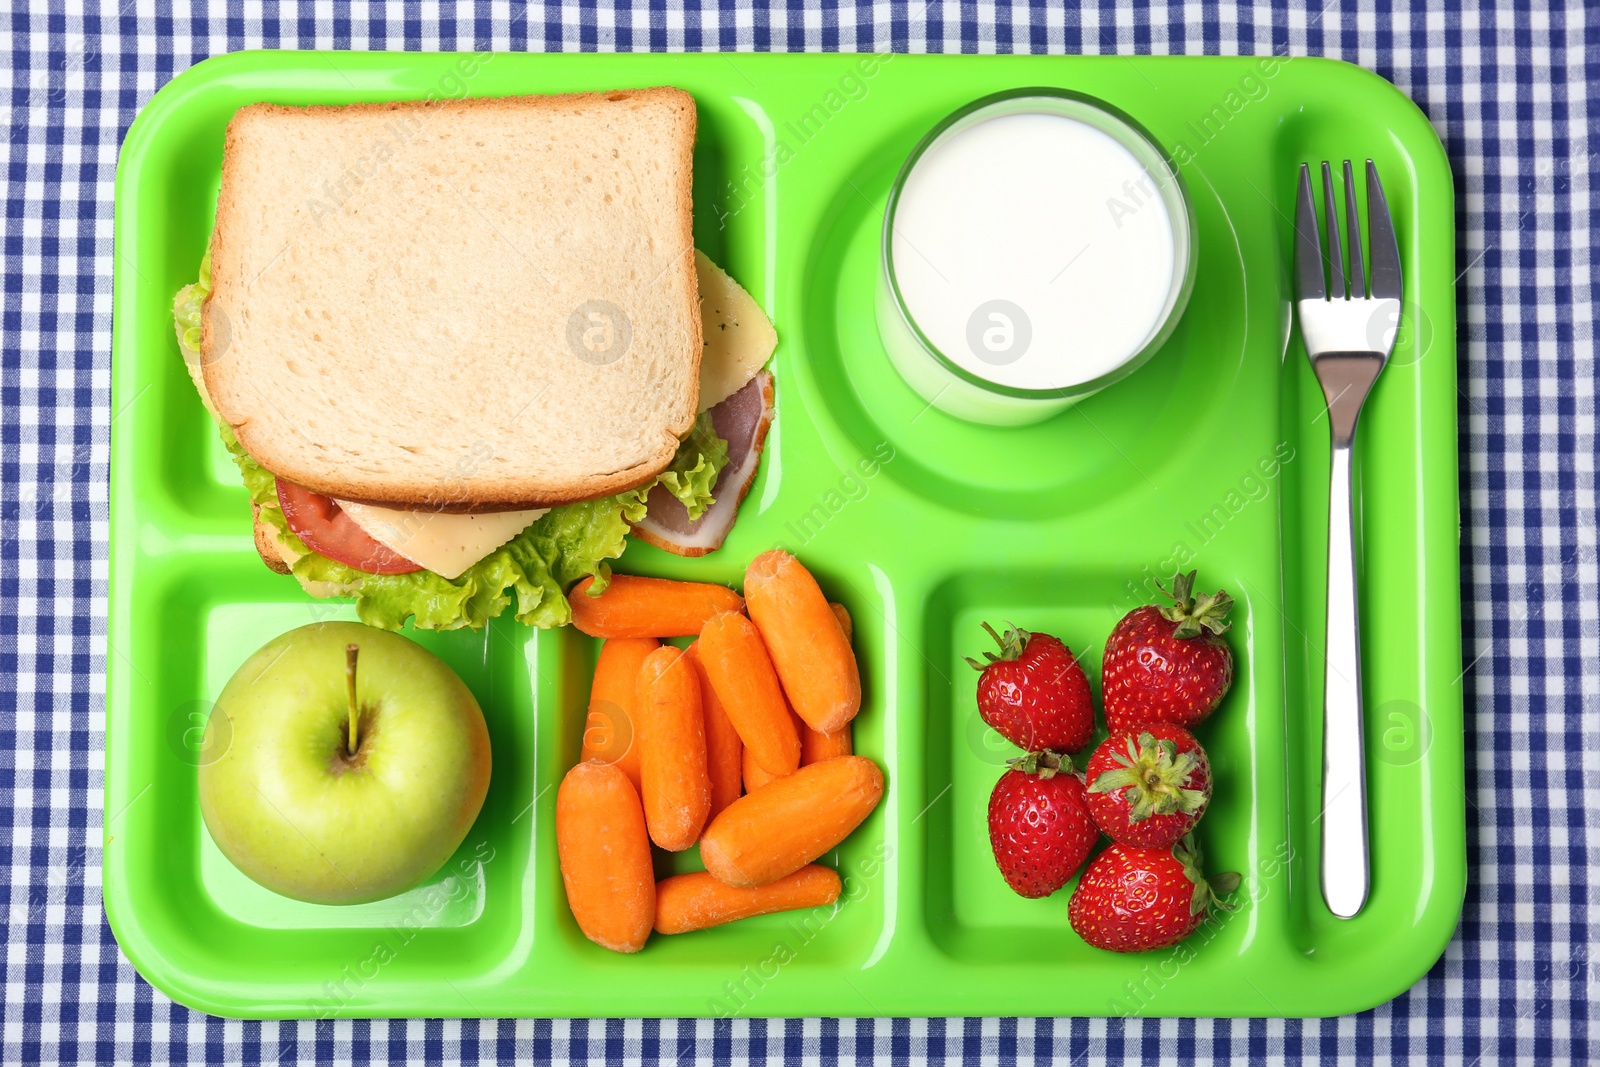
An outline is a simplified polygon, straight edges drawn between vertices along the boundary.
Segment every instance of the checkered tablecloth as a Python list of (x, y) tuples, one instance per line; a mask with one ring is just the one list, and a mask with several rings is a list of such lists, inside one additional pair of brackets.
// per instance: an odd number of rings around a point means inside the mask
[[(7, 1063), (354, 1060), (702, 1060), (966, 1057), (991, 1062), (1050, 1056), (1073, 1062), (1236, 1059), (1251, 1062), (1587, 1062), (1595, 1058), (1596, 904), (1600, 787), (1600, 642), (1597, 632), (1594, 327), (1597, 154), (1590, 133), (1600, 108), (1600, 8), (1511, 5), (1470, 13), (1407, 4), (1162, 2), (1137, 15), (1108, 0), (1092, 6), (895, 2), (779, 6), (651, 0), (631, 8), (593, 0), (525, 7), (517, 0), (436, 10), (432, 4), (288, 5), (281, 16), (142, 0), (85, 11), (52, 5), (0, 13), (0, 54), (7, 58), (0, 135), (5, 171), (0, 387), (0, 897), (5, 912), (2, 1059)], [(136, 112), (172, 75), (216, 52), (254, 47), (458, 50), (664, 49), (1282, 53), (1338, 56), (1383, 73), (1423, 106), (1450, 152), (1458, 193), (1465, 690), (1471, 879), (1460, 930), (1441, 961), (1405, 996), (1363, 1015), (1323, 1021), (1098, 1020), (454, 1021), (243, 1023), (193, 1014), (152, 990), (122, 957), (106, 923), (100, 899), (104, 701), (113, 180), (119, 145)]]

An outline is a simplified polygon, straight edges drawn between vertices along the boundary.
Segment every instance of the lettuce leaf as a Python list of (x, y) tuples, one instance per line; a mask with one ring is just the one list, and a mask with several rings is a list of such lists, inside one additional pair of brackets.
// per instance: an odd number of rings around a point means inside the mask
[(668, 489), (686, 508), (690, 520), (697, 520), (715, 501), (712, 490), (729, 457), (727, 442), (717, 436), (709, 412), (702, 412), (669, 466), (657, 479), (657, 483)]
[[(395, 631), (411, 619), (418, 629), (480, 628), (510, 607), (519, 622), (544, 628), (569, 624), (572, 615), (564, 592), (583, 577), (596, 578), (589, 591), (597, 596), (610, 581), (608, 560), (621, 556), (631, 524), (644, 518), (647, 496), (656, 483), (604, 498), (554, 508), (454, 580), (426, 570), (396, 576), (365, 573), (311, 551), (290, 529), (277, 500), (275, 477), (244, 451), (229, 426), (218, 419), (219, 432), (263, 521), (297, 557), (290, 570), (307, 588), (355, 599), (359, 619), (368, 624)], [(659, 481), (696, 517), (714, 502), (712, 488), (728, 460), (727, 444), (716, 435), (709, 415), (702, 414)], [(201, 264), (198, 281), (175, 296), (174, 315), (180, 327), (180, 346), (198, 359), (201, 308), (211, 289), (209, 248)]]
[(605, 561), (622, 555), (630, 523), (643, 517), (645, 489), (555, 508), (458, 577), (450, 580), (428, 570), (396, 575), (377, 575), (361, 571), (311, 551), (293, 532), (277, 503), (275, 477), (246, 453), (225, 424), (220, 433), (261, 516), (293, 553), (299, 554), (290, 571), (304, 583), (320, 583), (332, 593), (355, 598), (358, 617), (367, 624), (391, 630), (401, 628), (409, 618), (418, 629), (480, 628), (510, 607), (517, 621), (540, 627), (564, 626), (571, 618), (565, 590), (583, 577), (595, 576), (597, 587), (610, 579)]
[(202, 258), (197, 283), (180, 290), (175, 300), (174, 315), (180, 327), (180, 343), (186, 350), (186, 355), (192, 353), (194, 358), (198, 358), (201, 341), (201, 313), (204, 302), (211, 292), (211, 255), (209, 247)]

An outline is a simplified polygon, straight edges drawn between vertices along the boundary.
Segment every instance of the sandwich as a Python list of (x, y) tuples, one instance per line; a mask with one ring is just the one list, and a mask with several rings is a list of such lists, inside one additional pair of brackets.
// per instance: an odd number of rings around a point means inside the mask
[(506, 611), (528, 625), (568, 623), (567, 588), (587, 576), (602, 590), (630, 532), (666, 551), (696, 556), (719, 548), (754, 477), (774, 409), (772, 375), (763, 369), (777, 338), (750, 294), (693, 246), (691, 185), (696, 119), (692, 97), (675, 89), (325, 107), (245, 106), (227, 126), (215, 227), (196, 281), (174, 297), (175, 332), (190, 375), (249, 491), (257, 550), (268, 567), (294, 577), (313, 596), (351, 597), (363, 622), (388, 628), (477, 628)]

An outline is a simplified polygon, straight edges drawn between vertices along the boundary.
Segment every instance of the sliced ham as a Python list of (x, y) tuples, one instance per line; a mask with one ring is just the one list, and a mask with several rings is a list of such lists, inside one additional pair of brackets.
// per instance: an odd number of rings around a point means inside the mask
[(716, 434), (728, 443), (729, 459), (713, 487), (714, 503), (696, 520), (690, 520), (685, 506), (665, 488), (658, 486), (648, 496), (646, 517), (633, 527), (633, 534), (646, 542), (671, 553), (688, 557), (700, 557), (720, 547), (734, 524), (738, 508), (754, 479), (774, 411), (772, 373), (763, 370), (737, 391), (709, 409)]

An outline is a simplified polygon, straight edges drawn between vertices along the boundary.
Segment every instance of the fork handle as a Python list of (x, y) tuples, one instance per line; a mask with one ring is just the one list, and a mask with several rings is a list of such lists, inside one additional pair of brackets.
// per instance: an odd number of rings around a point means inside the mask
[(1363, 909), (1370, 887), (1358, 606), (1353, 533), (1355, 518), (1352, 502), (1351, 445), (1334, 442), (1330, 486), (1329, 538), (1323, 751), (1323, 810), (1321, 816), (1321, 883), (1324, 899), (1334, 916), (1350, 919)]

